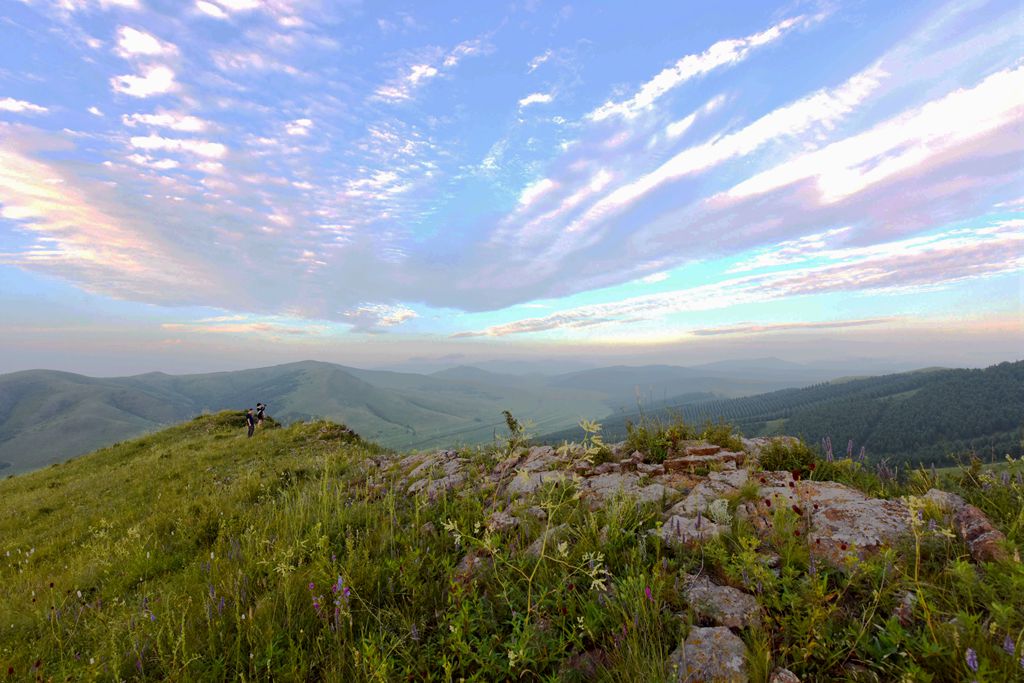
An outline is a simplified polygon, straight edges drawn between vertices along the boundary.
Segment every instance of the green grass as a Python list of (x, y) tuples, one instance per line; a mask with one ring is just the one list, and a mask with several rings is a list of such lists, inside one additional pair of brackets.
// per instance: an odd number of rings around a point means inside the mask
[[(733, 518), (731, 533), (693, 550), (667, 549), (645, 532), (659, 523), (661, 510), (622, 499), (592, 511), (576, 497), (574, 485), (546, 487), (532, 500), (511, 503), (520, 527), (495, 535), (482, 528), (497, 493), (485, 475), (504, 454), (499, 447), (470, 450), (469, 486), (433, 501), (408, 494), (396, 479), (398, 458), (326, 421), (269, 427), (246, 439), (237, 413), (220, 413), (0, 483), (0, 681), (10, 667), (10, 680), (325, 680), (352, 681), (438, 680), (665, 681), (667, 657), (695, 620), (679, 590), (683, 574), (700, 570), (754, 593), (765, 610), (764, 626), (744, 632), (756, 681), (763, 681), (774, 666), (786, 666), (806, 680), (1013, 680), (1024, 675), (1018, 659), (1024, 646), (1024, 573), (1018, 560), (974, 566), (961, 543), (921, 522), (912, 541), (843, 572), (810, 564), (807, 546), (789, 532), (796, 517), (779, 512), (770, 544), (762, 543), (743, 519)], [(1024, 544), (1024, 489), (1018, 484), (996, 488), (984, 473), (965, 472), (949, 485), (981, 508), (1006, 532), (1014, 549)], [(867, 476), (855, 481), (875, 493), (922, 493), (926, 472), (893, 491)], [(892, 614), (906, 590), (919, 596), (905, 624)], [(536, 557), (523, 551), (546, 530), (565, 524)], [(455, 570), (467, 552), (483, 558), (471, 576)], [(778, 577), (761, 561), (769, 549), (783, 557)], [(965, 649), (975, 649), (981, 670), (967, 670)], [(546, 520), (525, 512), (533, 504), (546, 510)], [(1017, 652), (1012, 657), (1001, 648), (1007, 635)]]

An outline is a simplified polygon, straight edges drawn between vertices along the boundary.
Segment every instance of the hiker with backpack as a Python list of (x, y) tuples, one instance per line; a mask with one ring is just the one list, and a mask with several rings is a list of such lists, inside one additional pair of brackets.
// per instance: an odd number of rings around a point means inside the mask
[(251, 438), (254, 433), (256, 422), (253, 413), (252, 408), (248, 408), (246, 414), (246, 423), (248, 428), (248, 432), (247, 437)]
[(257, 403), (256, 419), (259, 426), (262, 427), (264, 420), (265, 415), (264, 415), (267, 405), (262, 403)]

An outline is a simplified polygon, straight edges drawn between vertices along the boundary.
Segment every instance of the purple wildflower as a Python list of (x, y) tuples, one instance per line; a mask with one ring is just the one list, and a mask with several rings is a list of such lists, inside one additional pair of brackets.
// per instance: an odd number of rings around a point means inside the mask
[(648, 601), (654, 602), (651, 589), (650, 586), (645, 586), (644, 592), (646, 597)]
[(967, 648), (965, 655), (966, 663), (969, 669), (973, 672), (977, 672), (979, 667), (977, 655), (973, 648)]
[(866, 459), (866, 447), (862, 445), (862, 446), (859, 453), (859, 461), (863, 463)]
[(1004, 639), (1003, 645), (1003, 649), (1011, 656), (1015, 653), (1015, 645), (1013, 639), (1007, 634)]
[(853, 454), (854, 443), (852, 437), (848, 442), (846, 454), (848, 459), (852, 459)]
[(315, 584), (314, 582), (310, 582), (308, 585), (308, 589), (311, 591), (315, 590)]

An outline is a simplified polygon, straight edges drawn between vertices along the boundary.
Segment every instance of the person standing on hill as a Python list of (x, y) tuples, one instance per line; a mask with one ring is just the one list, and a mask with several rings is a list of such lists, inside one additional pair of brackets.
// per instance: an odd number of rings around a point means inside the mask
[(248, 428), (248, 432), (247, 437), (252, 437), (254, 433), (255, 427), (256, 422), (253, 413), (252, 408), (248, 408), (246, 414), (246, 423)]
[(261, 428), (264, 421), (264, 414), (266, 409), (266, 405), (262, 403), (257, 403), (257, 408), (256, 415), (257, 423)]

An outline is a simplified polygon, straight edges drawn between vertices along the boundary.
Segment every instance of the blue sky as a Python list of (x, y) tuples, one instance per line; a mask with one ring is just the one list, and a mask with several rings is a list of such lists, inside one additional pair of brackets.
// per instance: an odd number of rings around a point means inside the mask
[(967, 365), (1019, 358), (1024, 347), (1024, 173), (1022, 15), (1019, 2), (410, 3), (285, 0), (19, 0), (3, 3), (0, 29), (0, 371), (41, 366), (100, 372), (206, 369), (312, 357), (367, 365), (420, 356), (590, 356), (630, 362), (778, 355), (795, 360), (855, 354)]

